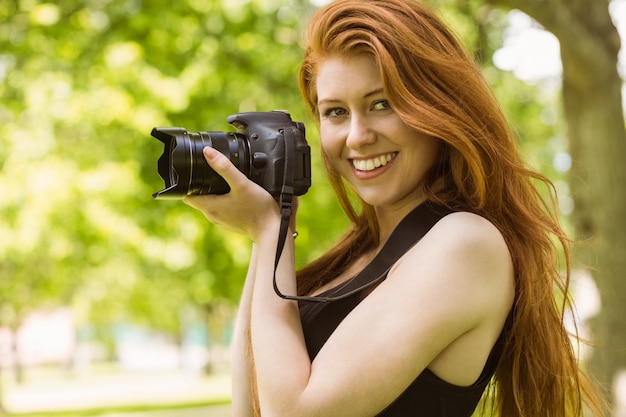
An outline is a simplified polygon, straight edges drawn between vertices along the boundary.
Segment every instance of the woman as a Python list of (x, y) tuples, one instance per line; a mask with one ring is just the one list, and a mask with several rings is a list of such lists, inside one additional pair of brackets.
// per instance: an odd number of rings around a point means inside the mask
[[(342, 300), (319, 304), (280, 299), (271, 287), (281, 214), (271, 196), (244, 176), (218, 151), (205, 149), (206, 161), (231, 184), (231, 192), (223, 196), (187, 197), (186, 202), (202, 211), (210, 221), (250, 237), (255, 243), (241, 302), (234, 345), (233, 415), (249, 416), (257, 403), (263, 416), (470, 416), (490, 381), (494, 413), (501, 416), (581, 416), (585, 402), (600, 416), (595, 394), (578, 368), (562, 318), (564, 306), (556, 305), (553, 296), (555, 285), (566, 292), (569, 273), (561, 278), (555, 241), (563, 248), (568, 261), (568, 240), (558, 223), (552, 202), (543, 200), (532, 182), (541, 181), (552, 191), (549, 181), (523, 166), (511, 130), (476, 66), (443, 23), (423, 5), (412, 0), (338, 0), (318, 11), (309, 24), (307, 49), (300, 73), (301, 92), (319, 123), (323, 160), (340, 202), (354, 226), (327, 254), (295, 274), (293, 238), (288, 239), (275, 275), (282, 293), (312, 296), (346, 296)], [(389, 240), (394, 245), (399, 233), (417, 240), (380, 280), (364, 271)], [(354, 207), (352, 193), (360, 204)]]

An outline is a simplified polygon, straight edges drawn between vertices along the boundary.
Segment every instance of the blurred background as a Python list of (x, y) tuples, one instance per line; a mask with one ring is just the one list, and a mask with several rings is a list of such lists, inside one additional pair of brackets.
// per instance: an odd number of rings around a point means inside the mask
[[(54, 0), (0, 0), (0, 415), (159, 415), (164, 416), (227, 415), (230, 392), (228, 352), (232, 322), (248, 261), (250, 242), (212, 227), (197, 212), (178, 201), (154, 201), (150, 195), (164, 187), (155, 166), (164, 146), (149, 135), (153, 126), (180, 126), (190, 130), (233, 130), (225, 121), (228, 115), (244, 111), (289, 110), (294, 120), (305, 121), (313, 156), (313, 187), (301, 200), (298, 222), (298, 264), (303, 264), (321, 254), (348, 226), (325, 180), (319, 160), (317, 132), (300, 99), (295, 78), (301, 57), (303, 29), (308, 17), (323, 1), (293, 0)], [(563, 72), (558, 39), (525, 13), (497, 8), (498, 1), (466, 0), (431, 0), (484, 65), (484, 72), (514, 123), (522, 150), (529, 163), (556, 182), (564, 220), (575, 232), (577, 208), (569, 177), (573, 162), (561, 96)], [(587, 295), (582, 319), (598, 313), (601, 294), (590, 279), (580, 292)], [(614, 25), (626, 26), (626, 0), (610, 1)], [(607, 1), (588, 1), (595, 4), (606, 9)]]

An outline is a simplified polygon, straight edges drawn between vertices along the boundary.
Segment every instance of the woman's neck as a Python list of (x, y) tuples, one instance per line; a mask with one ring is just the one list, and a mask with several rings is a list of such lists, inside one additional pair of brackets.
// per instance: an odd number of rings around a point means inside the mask
[(424, 202), (425, 198), (416, 200), (410, 204), (406, 204), (394, 206), (384, 206), (375, 207), (375, 211), (379, 227), (379, 249), (384, 244), (398, 224), (413, 210)]

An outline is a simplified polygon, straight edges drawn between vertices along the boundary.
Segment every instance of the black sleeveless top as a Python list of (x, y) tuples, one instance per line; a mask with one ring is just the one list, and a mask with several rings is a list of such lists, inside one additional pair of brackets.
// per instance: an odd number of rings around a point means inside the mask
[[(400, 396), (378, 416), (383, 417), (470, 417), (475, 409), (494, 372), (502, 350), (503, 336), (501, 335), (493, 349), (479, 378), (473, 385), (466, 387), (456, 386), (441, 379), (428, 369), (424, 370)], [(309, 356), (312, 361), (333, 332), (344, 318), (370, 293), (365, 289), (343, 299), (325, 303), (299, 302), (300, 315)], [(424, 203), (412, 211), (396, 228), (388, 240), (409, 239), (415, 243), (443, 217), (453, 211), (442, 207)], [(377, 261), (373, 261), (363, 271), (343, 284), (324, 292), (321, 296), (339, 296), (355, 290), (377, 278), (379, 274), (372, 274), (372, 265)], [(390, 346), (394, 343), (390, 340)]]

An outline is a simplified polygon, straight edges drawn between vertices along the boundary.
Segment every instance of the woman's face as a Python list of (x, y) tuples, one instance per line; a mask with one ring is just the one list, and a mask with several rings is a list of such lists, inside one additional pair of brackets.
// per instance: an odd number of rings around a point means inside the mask
[(407, 126), (390, 106), (386, 93), (383, 89), (377, 66), (372, 58), (365, 54), (349, 57), (333, 57), (326, 59), (320, 64), (316, 83), (320, 121), (320, 131), (322, 147), (331, 163), (342, 177), (348, 181), (364, 201), (376, 207), (394, 207), (415, 206), (424, 200), (420, 186), (425, 174), (436, 162), (439, 147), (434, 139)]

